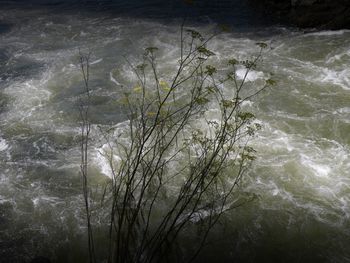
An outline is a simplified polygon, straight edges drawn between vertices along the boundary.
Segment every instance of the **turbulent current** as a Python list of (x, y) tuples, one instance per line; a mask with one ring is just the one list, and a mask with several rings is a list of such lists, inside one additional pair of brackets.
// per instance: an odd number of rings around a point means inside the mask
[[(158, 46), (161, 71), (165, 74), (172, 74), (171, 68), (178, 62), (181, 18), (178, 14), (169, 17), (160, 10), (152, 17), (153, 4), (133, 7), (131, 2), (113, 12), (107, 7), (97, 11), (91, 7), (85, 10), (75, 7), (3, 5), (0, 9), (0, 262), (29, 262), (34, 256), (45, 256), (56, 262), (79, 262), (86, 252), (86, 243), (83, 198), (81, 193), (79, 134), (79, 114), (77, 101), (84, 87), (78, 61), (79, 50), (91, 53), (92, 125), (113, 125), (125, 120), (125, 110), (120, 102), (121, 97), (135, 85), (135, 79), (126, 61), (136, 62), (148, 46)], [(251, 143), (257, 152), (257, 158), (241, 182), (240, 191), (256, 195), (254, 200), (230, 212), (223, 220), (199, 259), (200, 262), (350, 262), (350, 31), (315, 31), (309, 32), (267, 24), (262, 26), (249, 26), (249, 13), (233, 12), (232, 17), (218, 21), (219, 16), (227, 16), (229, 12), (220, 13), (224, 5), (208, 12), (202, 6), (196, 12), (196, 19), (188, 19), (188, 26), (206, 35), (214, 33), (222, 21), (231, 28), (210, 41), (209, 46), (216, 54), (218, 68), (227, 66), (225, 58), (234, 57), (242, 60), (251, 58), (259, 52), (255, 42), (265, 42), (269, 46), (257, 68), (248, 75), (249, 85), (258, 84), (272, 76), (277, 83), (246, 105), (253, 111), (262, 127)], [(101, 143), (97, 129), (93, 129), (90, 168), (95, 186), (109, 179), (107, 164), (99, 154)]]

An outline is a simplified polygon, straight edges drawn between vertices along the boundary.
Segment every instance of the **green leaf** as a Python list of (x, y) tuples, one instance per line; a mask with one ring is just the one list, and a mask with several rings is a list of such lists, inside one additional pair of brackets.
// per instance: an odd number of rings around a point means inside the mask
[(211, 76), (218, 71), (217, 70), (215, 67), (214, 67), (210, 65), (207, 65), (206, 68), (205, 74), (206, 73), (210, 76)]
[(203, 105), (209, 102), (209, 100), (207, 98), (203, 97), (199, 97), (195, 99), (195, 102), (200, 105)]
[(277, 82), (276, 81), (272, 79), (268, 79), (267, 81), (266, 79), (266, 85), (272, 86), (276, 85)]
[(223, 107), (228, 108), (229, 107), (233, 107), (234, 106), (234, 102), (231, 100), (223, 100), (221, 101), (223, 106)]
[(166, 81), (162, 80), (161, 81), (160, 79), (159, 84), (162, 88), (164, 91), (169, 92), (171, 89)]
[(194, 30), (190, 29), (189, 29), (187, 30), (186, 30), (191, 36), (193, 39), (198, 39), (202, 41), (204, 40), (204, 39), (200, 33)]
[(256, 153), (256, 151), (253, 147), (249, 146), (245, 146), (244, 149), (245, 152), (250, 153)]
[(141, 93), (142, 91), (142, 87), (140, 85), (136, 85), (133, 89), (133, 92), (137, 93)]
[(249, 136), (253, 136), (255, 134), (255, 130), (252, 126), (248, 126), (247, 129), (247, 133)]
[(203, 54), (208, 57), (215, 55), (215, 53), (202, 46), (198, 46), (200, 47), (197, 47), (197, 51), (202, 54)]
[(239, 63), (239, 61), (234, 58), (233, 58), (229, 60), (228, 63), (228, 64), (233, 66)]
[(255, 118), (255, 115), (249, 112), (239, 112), (238, 115), (239, 118), (243, 120), (249, 120)]
[(250, 68), (255, 69), (256, 67), (256, 63), (255, 65), (254, 61), (246, 60), (245, 61), (241, 61), (239, 62), (247, 68), (248, 69), (252, 69)]
[(215, 87), (209, 86), (205, 88), (208, 92), (209, 93), (215, 93), (216, 90)]
[(263, 127), (258, 123), (253, 124), (255, 125), (255, 129), (258, 130), (259, 130)]
[(248, 154), (242, 154), (242, 158), (245, 160), (254, 161), (256, 158), (256, 156)]
[(256, 45), (257, 45), (261, 48), (263, 49), (267, 48), (268, 45), (266, 43), (262, 42), (257, 42)]
[(124, 97), (120, 99), (119, 102), (120, 104), (125, 105), (129, 105), (129, 101), (128, 97)]

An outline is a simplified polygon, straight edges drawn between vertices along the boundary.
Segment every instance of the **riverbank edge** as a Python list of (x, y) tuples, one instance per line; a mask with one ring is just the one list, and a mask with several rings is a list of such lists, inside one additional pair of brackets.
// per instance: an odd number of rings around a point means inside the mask
[(322, 30), (329, 30), (350, 29), (350, 1), (342, 0), (248, 0), (253, 8), (256, 8), (263, 12), (265, 16), (273, 17), (282, 23), (287, 24), (301, 28), (314, 28)]

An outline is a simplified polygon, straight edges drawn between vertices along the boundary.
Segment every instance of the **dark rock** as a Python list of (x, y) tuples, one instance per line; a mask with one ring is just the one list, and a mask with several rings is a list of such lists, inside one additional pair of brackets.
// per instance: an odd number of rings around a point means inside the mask
[(327, 0), (322, 1), (318, 0), (309, 3), (301, 1), (293, 6), (290, 13), (290, 18), (292, 22), (301, 27), (319, 27), (323, 29), (333, 29), (350, 28), (350, 5), (348, 1), (334, 0), (333, 1)]
[(341, 29), (350, 28), (350, 1), (346, 0), (269, 0), (264, 0), (260, 1), (256, 0), (249, 0), (255, 3), (260, 2), (260, 8), (262, 8), (266, 14), (278, 17), (280, 21), (285, 22), (304, 28), (334, 29)]

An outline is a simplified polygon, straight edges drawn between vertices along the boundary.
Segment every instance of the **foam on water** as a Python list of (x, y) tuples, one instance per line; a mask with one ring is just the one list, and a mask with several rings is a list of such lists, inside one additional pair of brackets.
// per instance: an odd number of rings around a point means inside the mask
[(350, 90), (350, 70), (348, 69), (346, 69), (338, 71), (332, 70), (327, 68), (323, 68), (322, 70), (322, 74), (320, 76), (317, 80), (321, 82), (322, 83), (329, 83), (340, 86), (341, 87), (346, 90)]
[(0, 152), (3, 151), (7, 150), (9, 147), (9, 146), (5, 139), (4, 139), (0, 137)]
[(236, 74), (239, 80), (243, 80), (244, 79), (248, 82), (253, 82), (259, 79), (263, 79), (264, 77), (264, 73), (260, 71), (260, 72), (253, 70), (249, 71), (248, 74), (246, 68), (239, 68), (236, 72)]
[(48, 196), (42, 195), (33, 199), (32, 200), (34, 206), (37, 207), (43, 203), (49, 203), (49, 204), (54, 206), (65, 203), (64, 202), (64, 201), (54, 196)]
[(16, 99), (12, 106), (11, 111), (7, 112), (7, 116), (6, 121), (13, 122), (17, 120), (23, 121), (28, 118), (33, 117), (32, 115), (41, 110), (46, 103), (50, 96), (51, 92), (47, 90), (45, 85), (50, 78), (53, 72), (48, 71), (43, 74), (41, 79), (35, 79), (26, 80), (22, 82), (16, 82), (6, 88), (4, 91), (5, 94)]
[[(347, 222), (343, 219), (344, 212), (346, 215), (350, 214), (348, 193), (350, 189), (347, 185), (350, 183), (349, 162), (350, 151), (349, 147), (340, 144), (334, 141), (322, 140), (318, 142), (303, 138), (296, 135), (287, 134), (279, 130), (275, 129), (264, 123), (264, 132), (253, 142), (259, 154), (259, 163), (256, 169), (261, 165), (275, 168), (272, 175), (261, 174), (257, 180), (260, 191), (266, 187), (265, 195), (276, 196), (288, 202), (291, 207), (298, 208), (302, 208), (312, 214), (321, 221), (329, 224), (341, 226)], [(265, 207), (270, 209), (274, 208), (265, 203)], [(271, 179), (271, 175), (276, 179)], [(317, 199), (317, 203), (313, 201)], [(326, 145), (321, 148), (321, 145)]]
[(338, 50), (335, 55), (331, 54), (327, 57), (326, 64), (331, 64), (337, 62), (341, 62), (345, 60), (350, 58), (350, 49), (346, 48), (345, 50), (340, 52)]
[(340, 114), (338, 113), (343, 114), (350, 114), (350, 107), (343, 107), (345, 108), (340, 108), (333, 112), (335, 114)]
[[(2, 15), (17, 24), (12, 32), (0, 36), (0, 46), (13, 55), (8, 72), (24, 70), (17, 75), (12, 75), (2, 90), (10, 99), (1, 117), (0, 155), (11, 151), (11, 158), (0, 162), (0, 206), (11, 201), (17, 213), (12, 225), (23, 225), (20, 219), (35, 214), (35, 218), (28, 221), (35, 227), (46, 224), (52, 233), (60, 232), (62, 225), (67, 232), (80, 230), (83, 211), (76, 208), (83, 204), (78, 176), (79, 164), (79, 124), (74, 118), (75, 104), (81, 91), (81, 76), (77, 59), (79, 47), (86, 51), (92, 51), (91, 66), (92, 95), (98, 97), (94, 110), (105, 103), (106, 98), (121, 99), (124, 92), (129, 91), (134, 87), (136, 78), (123, 58), (125, 54), (132, 64), (138, 62), (146, 46), (157, 46), (162, 80), (169, 81), (169, 75), (178, 64), (179, 46), (179, 26), (175, 23), (161, 23), (148, 20), (124, 18), (96, 17), (80, 14), (62, 16), (32, 11), (31, 22), (19, 25), (15, 22), (24, 20), (25, 13), (11, 11)], [(268, 90), (255, 100), (245, 102), (244, 109), (253, 111), (264, 128), (251, 143), (257, 151), (257, 159), (239, 189), (256, 194), (260, 199), (253, 202), (254, 212), (244, 208), (233, 214), (231, 219), (242, 217), (239, 223), (230, 225), (238, 232), (239, 240), (259, 240), (262, 236), (264, 243), (274, 242), (267, 227), (273, 223), (287, 231), (285, 247), (293, 247), (288, 240), (294, 234), (288, 231), (300, 223), (301, 232), (306, 232), (295, 242), (302, 241), (305, 236), (310, 240), (314, 235), (308, 222), (315, 222), (327, 227), (314, 232), (331, 232), (339, 236), (330, 241), (321, 233), (316, 242), (327, 242), (329, 253), (347, 256), (346, 252), (335, 250), (348, 244), (349, 236), (347, 230), (350, 214), (350, 147), (346, 138), (349, 132), (349, 91), (350, 87), (349, 54), (349, 31), (326, 31), (303, 34), (296, 30), (276, 30), (274, 34), (260, 37), (255, 33), (248, 34), (233, 32), (226, 33), (212, 40), (207, 46), (217, 54), (210, 62), (224, 72), (227, 68), (227, 59), (234, 58), (241, 60), (250, 59), (259, 52), (255, 43), (263, 41), (271, 43), (272, 47), (263, 53), (264, 60), (246, 76), (250, 88), (270, 77), (276, 77), (278, 85)], [(112, 177), (109, 161), (100, 154), (110, 153), (109, 146), (103, 142), (97, 128), (93, 125), (91, 145), (91, 165), (96, 167), (100, 173)], [(127, 122), (108, 121), (107, 128), (115, 127), (114, 134), (127, 146), (128, 138), (124, 133)], [(195, 29), (209, 35), (216, 26), (196, 25)], [(214, 108), (205, 112), (208, 118), (218, 118)], [(245, 68), (237, 68), (238, 79), (244, 79)], [(105, 117), (103, 107), (94, 117), (96, 121)], [(34, 69), (25, 67), (28, 61), (41, 65)], [(120, 160), (119, 153), (115, 152), (113, 161), (117, 165)], [(63, 147), (60, 135), (66, 135), (67, 141)], [(225, 92), (230, 93), (229, 87), (222, 87)], [(15, 236), (19, 231), (13, 231), (10, 236)], [(338, 128), (342, 133), (333, 129), (331, 125)], [(121, 110), (114, 105), (115, 112)], [(75, 223), (69, 226), (69, 219)]]
[(108, 177), (112, 179), (113, 177), (113, 171), (111, 166), (111, 162), (114, 170), (115, 172), (118, 167), (120, 160), (122, 159), (116, 154), (112, 154), (109, 144), (104, 144), (103, 146), (94, 150), (95, 153), (93, 159), (94, 164), (100, 169), (101, 173)]
[(309, 156), (302, 154), (300, 156), (300, 160), (301, 164), (305, 166), (308, 169), (312, 168), (310, 169), (312, 170), (314, 175), (317, 176), (323, 177), (327, 177), (331, 171), (331, 168), (327, 165), (317, 162), (316, 162), (309, 157)]
[(336, 36), (343, 35), (350, 32), (350, 30), (334, 30), (332, 31), (326, 31), (314, 32), (305, 34), (305, 36), (325, 36), (323, 37)]

